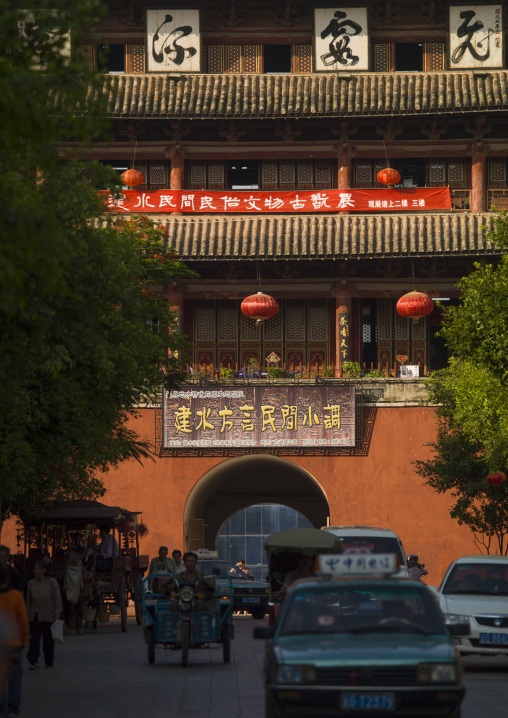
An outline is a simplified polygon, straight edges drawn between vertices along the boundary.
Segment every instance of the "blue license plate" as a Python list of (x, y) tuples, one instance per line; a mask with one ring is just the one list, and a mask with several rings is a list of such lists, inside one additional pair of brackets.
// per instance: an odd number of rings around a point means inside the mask
[(260, 602), (260, 601), (259, 597), (244, 597), (242, 600), (243, 604), (244, 603), (256, 604)]
[(495, 644), (508, 645), (508, 634), (492, 633), (480, 633), (480, 644)]
[(391, 693), (342, 693), (340, 703), (341, 709), (346, 710), (360, 710), (389, 711), (395, 709), (395, 694)]

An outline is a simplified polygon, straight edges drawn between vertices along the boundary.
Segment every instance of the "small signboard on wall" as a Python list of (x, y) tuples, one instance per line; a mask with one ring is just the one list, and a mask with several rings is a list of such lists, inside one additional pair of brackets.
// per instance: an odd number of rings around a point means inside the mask
[(200, 21), (198, 9), (191, 9), (171, 8), (169, 9), (147, 9), (146, 14), (146, 30), (147, 68), (149, 72), (200, 72), (201, 64)]
[(314, 8), (314, 45), (315, 59), (314, 66), (317, 71), (336, 71), (369, 70), (369, 45), (367, 7), (343, 8)]
[(419, 365), (400, 365), (400, 378), (419, 378)]
[(504, 36), (502, 12), (502, 3), (494, 5), (466, 5), (450, 6), (449, 33), (449, 63), (450, 69), (484, 68), (503, 67), (504, 41)]

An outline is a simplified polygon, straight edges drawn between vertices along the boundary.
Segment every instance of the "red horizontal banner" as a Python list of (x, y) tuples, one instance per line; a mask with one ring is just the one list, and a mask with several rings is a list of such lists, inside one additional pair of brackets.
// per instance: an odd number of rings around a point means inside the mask
[(115, 199), (105, 191), (107, 208), (112, 211), (122, 212), (163, 213), (179, 212), (186, 213), (266, 213), (273, 212), (291, 214), (295, 213), (334, 212), (346, 211), (351, 212), (407, 211), (411, 212), (430, 210), (451, 210), (451, 202), (449, 187), (436, 188), (372, 189), (359, 189), (312, 191), (255, 191), (251, 192), (226, 190), (220, 191), (160, 190), (139, 192), (134, 190), (124, 190), (120, 199)]

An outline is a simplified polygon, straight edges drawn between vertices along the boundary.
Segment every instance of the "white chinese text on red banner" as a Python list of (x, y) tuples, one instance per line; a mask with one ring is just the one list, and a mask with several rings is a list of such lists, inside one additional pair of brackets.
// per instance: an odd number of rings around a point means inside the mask
[(116, 199), (104, 191), (106, 205), (109, 210), (121, 212), (166, 213), (178, 212), (187, 213), (261, 213), (274, 212), (291, 214), (295, 213), (334, 212), (400, 211), (451, 210), (450, 192), (448, 187), (440, 188), (358, 189), (315, 191), (269, 191), (239, 192), (226, 190), (222, 191), (157, 190), (140, 192), (133, 190), (124, 190), (121, 198)]

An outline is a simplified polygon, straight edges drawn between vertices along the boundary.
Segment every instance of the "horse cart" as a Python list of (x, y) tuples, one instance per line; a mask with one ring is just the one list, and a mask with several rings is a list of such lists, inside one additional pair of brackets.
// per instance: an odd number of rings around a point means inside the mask
[[(148, 556), (139, 554), (139, 540), (148, 530), (138, 519), (140, 512), (130, 511), (117, 506), (107, 506), (94, 500), (72, 500), (46, 510), (38, 522), (24, 526), (24, 555), (16, 561), (26, 580), (31, 577), (34, 561), (46, 557), (51, 563), (51, 572), (60, 584), (68, 618), (75, 622), (78, 633), (83, 620), (91, 622), (95, 629), (99, 623), (108, 623), (110, 615), (120, 615), (121, 631), (127, 631), (127, 608), (131, 599), (134, 603), (136, 622), (141, 625), (143, 617), (142, 594), (142, 578), (148, 567)], [(113, 539), (113, 546), (118, 547), (113, 553), (110, 570), (100, 570), (96, 560), (100, 544), (99, 531), (107, 528)]]

